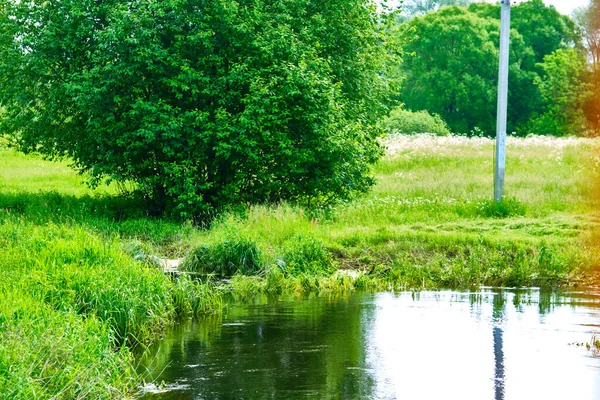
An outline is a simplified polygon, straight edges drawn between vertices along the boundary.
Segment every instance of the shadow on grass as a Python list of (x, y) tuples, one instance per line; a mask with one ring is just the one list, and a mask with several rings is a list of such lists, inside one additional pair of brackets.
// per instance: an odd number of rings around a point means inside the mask
[(150, 207), (148, 203), (141, 198), (103, 195), (104, 196), (76, 196), (54, 192), (22, 192), (16, 193), (0, 192), (0, 224), (5, 220), (18, 218), (35, 225), (44, 225), (49, 223), (75, 225), (79, 225), (92, 230), (100, 234), (109, 235), (115, 234), (125, 237), (151, 241), (157, 244), (167, 244), (180, 238), (185, 231), (182, 227), (181, 221), (160, 217)]
[(62, 222), (69, 220), (80, 221), (91, 217), (107, 219), (113, 221), (122, 221), (127, 219), (148, 217), (152, 216), (147, 205), (140, 199), (115, 196), (91, 196), (87, 195), (79, 197), (52, 191), (35, 193), (31, 192), (7, 193), (0, 192), (0, 210), (5, 214), (21, 215), (34, 222), (44, 223), (49, 222)]

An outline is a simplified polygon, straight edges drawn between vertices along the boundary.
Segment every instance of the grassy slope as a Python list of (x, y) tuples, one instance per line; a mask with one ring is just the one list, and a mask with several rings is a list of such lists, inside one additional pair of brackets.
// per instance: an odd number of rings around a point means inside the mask
[[(375, 170), (381, 181), (368, 200), (341, 213), (332, 227), (341, 239), (351, 237), (354, 232), (366, 231), (367, 241), (375, 239), (382, 254), (408, 253), (414, 256), (391, 256), (398, 260), (400, 272), (412, 275), (413, 257), (419, 265), (437, 268), (438, 276), (425, 273), (417, 274), (416, 278), (438, 285), (500, 284), (505, 285), (553, 285), (569, 283), (584, 270), (576, 268), (595, 264), (592, 252), (580, 252), (582, 243), (589, 243), (585, 237), (598, 228), (598, 200), (590, 191), (590, 181), (597, 175), (599, 165), (589, 163), (599, 152), (598, 142), (574, 139), (529, 138), (509, 140), (506, 179), (506, 194), (517, 201), (508, 204), (507, 214), (523, 214), (500, 219), (492, 217), (496, 211), (489, 200), (492, 196), (493, 158), (493, 140), (416, 136), (389, 139), (390, 154)], [(351, 254), (368, 251), (368, 246), (358, 245), (351, 249)], [(432, 253), (436, 263), (427, 260)], [(414, 275), (407, 283), (415, 285)]]
[(120, 345), (150, 341), (165, 325), (172, 323), (179, 317), (221, 308), (221, 299), (212, 286), (193, 283), (186, 279), (174, 283), (160, 271), (135, 260), (123, 248), (123, 238), (134, 236), (149, 242), (156, 241), (166, 246), (187, 231), (179, 225), (138, 219), (115, 222), (119, 213), (131, 206), (126, 201), (111, 199), (112, 187), (94, 193), (81, 184), (79, 178), (62, 163), (52, 163), (6, 150), (0, 150), (0, 398), (22, 399), (49, 398), (85, 398), (112, 399), (127, 396), (135, 390), (140, 378), (134, 373), (129, 346)]
[[(126, 340), (146, 341), (178, 315), (219, 308), (219, 299), (210, 286), (195, 285), (186, 280), (174, 284), (157, 271), (133, 259), (152, 253), (165, 257), (181, 257), (199, 246), (221, 262), (246, 263), (250, 253), (261, 271), (257, 277), (233, 276), (232, 287), (240, 292), (367, 287), (464, 287), (481, 284), (514, 285), (550, 285), (585, 284), (597, 274), (599, 218), (597, 175), (600, 168), (600, 147), (598, 141), (575, 139), (509, 139), (506, 193), (516, 199), (497, 210), (492, 204), (493, 142), (483, 139), (412, 137), (389, 138), (389, 155), (374, 168), (380, 182), (369, 195), (359, 201), (330, 210), (327, 217), (308, 216), (301, 210), (288, 206), (250, 208), (245, 216), (224, 215), (207, 231), (184, 224), (147, 218), (135, 203), (117, 198), (114, 185), (93, 191), (85, 187), (65, 163), (54, 163), (0, 149), (0, 343), (0, 397), (28, 398), (79, 397), (113, 398), (129, 392), (136, 382), (127, 348), (115, 353), (115, 345)], [(342, 274), (329, 274), (339, 266), (362, 271), (357, 278)], [(199, 267), (188, 257), (189, 268)]]

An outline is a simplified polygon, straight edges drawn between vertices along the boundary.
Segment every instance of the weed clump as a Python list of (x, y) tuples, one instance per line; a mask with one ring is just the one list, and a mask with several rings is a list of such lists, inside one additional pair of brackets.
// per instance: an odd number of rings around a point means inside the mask
[(600, 351), (600, 336), (596, 335), (593, 335), (591, 340), (587, 347), (588, 347), (588, 350), (594, 349), (594, 350), (596, 353)]
[(223, 301), (222, 297), (214, 284), (209, 281), (205, 282), (198, 280), (193, 280), (185, 275), (181, 275), (177, 280), (171, 292), (172, 301), (178, 317), (191, 317), (203, 314), (209, 314), (223, 309)]
[(184, 259), (181, 268), (185, 270), (197, 272), (205, 274), (215, 274), (222, 277), (228, 277), (238, 273), (246, 275), (253, 275), (263, 270), (264, 264), (262, 258), (262, 254), (258, 246), (253, 240), (245, 238), (235, 238), (208, 245), (202, 245), (191, 251), (189, 255)]
[(296, 276), (305, 274), (319, 276), (329, 275), (335, 271), (335, 267), (332, 256), (322, 241), (310, 236), (301, 235), (295, 237), (288, 241), (281, 262), (279, 264), (281, 268), (286, 274)]
[(526, 213), (526, 206), (515, 198), (506, 198), (497, 203), (492, 200), (487, 200), (479, 202), (475, 207), (476, 208), (476, 212), (479, 216), (487, 218), (504, 218), (516, 216), (524, 216)]

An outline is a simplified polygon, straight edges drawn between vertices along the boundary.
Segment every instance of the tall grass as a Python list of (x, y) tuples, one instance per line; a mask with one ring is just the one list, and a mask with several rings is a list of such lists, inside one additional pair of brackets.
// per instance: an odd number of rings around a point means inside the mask
[[(598, 198), (594, 194), (593, 185), (600, 171), (600, 163), (595, 159), (600, 152), (600, 141), (595, 139), (549, 138), (509, 138), (506, 183), (507, 198), (499, 205), (492, 202), (494, 141), (485, 138), (439, 137), (429, 135), (397, 136), (387, 138), (388, 154), (374, 169), (378, 182), (372, 193), (357, 201), (336, 207), (324, 218), (319, 219), (299, 209), (285, 205), (252, 207), (244, 216), (224, 215), (213, 224), (210, 230), (202, 232), (198, 242), (218, 245), (239, 234), (251, 239), (263, 256), (264, 271), (279, 267), (285, 276), (293, 275), (283, 269), (286, 251), (297, 248), (298, 237), (321, 243), (337, 267), (364, 270), (371, 277), (385, 278), (389, 287), (462, 287), (480, 285), (520, 286), (525, 285), (551, 286), (587, 284), (597, 279), (596, 265), (600, 265), (598, 241), (590, 241), (599, 230)], [(256, 278), (248, 286), (256, 287)], [(367, 278), (361, 278), (361, 286)]]
[(111, 399), (125, 396), (132, 391), (138, 379), (131, 367), (130, 346), (151, 341), (165, 326), (174, 322), (177, 316), (187, 316), (221, 309), (221, 297), (211, 284), (202, 284), (184, 279), (172, 282), (159, 269), (149, 268), (127, 256), (121, 249), (121, 243), (115, 238), (102, 237), (81, 226), (48, 223), (43, 225), (32, 224), (22, 217), (4, 216), (0, 221), (0, 345), (0, 398), (102, 398)]

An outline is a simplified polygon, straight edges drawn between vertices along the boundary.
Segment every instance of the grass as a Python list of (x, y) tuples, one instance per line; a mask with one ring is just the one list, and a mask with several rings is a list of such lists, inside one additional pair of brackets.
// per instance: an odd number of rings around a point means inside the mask
[[(241, 296), (265, 293), (423, 288), (494, 286), (568, 286), (597, 284), (600, 261), (600, 141), (591, 139), (509, 138), (506, 184), (507, 199), (500, 205), (492, 203), (493, 143), (490, 139), (416, 135), (388, 137), (388, 154), (373, 170), (379, 182), (369, 196), (319, 212), (308, 212), (290, 205), (254, 206), (241, 213), (220, 215), (207, 230), (189, 224), (153, 218), (146, 214), (142, 203), (120, 196), (121, 189), (112, 184), (91, 191), (65, 163), (51, 163), (31, 154), (27, 156), (0, 148), (0, 343), (0, 398), (114, 398), (130, 396), (140, 379), (132, 368), (131, 346), (151, 342), (167, 324), (202, 313), (221, 310), (223, 290)], [(198, 274), (201, 280), (167, 278), (151, 261), (157, 258), (185, 258), (183, 267)], [(228, 278), (226, 286), (212, 277)]]
[(594, 349), (595, 353), (596, 352), (600, 351), (600, 339), (597, 335), (593, 335), (590, 341), (590, 343), (588, 343), (588, 349)]
[[(218, 246), (234, 237), (243, 237), (262, 253), (263, 273), (241, 286), (244, 277), (237, 277), (234, 283), (247, 290), (277, 290), (313, 286), (279, 282), (277, 269), (293, 281), (298, 281), (297, 274), (284, 269), (286, 253), (294, 249), (299, 237), (318, 243), (329, 251), (337, 268), (357, 270), (359, 287), (408, 288), (471, 287), (481, 285), (506, 286), (565, 286), (594, 284), (598, 276), (599, 199), (593, 186), (600, 171), (600, 141), (591, 139), (509, 138), (506, 185), (507, 198), (499, 205), (492, 201), (493, 141), (485, 138), (439, 137), (415, 135), (387, 138), (388, 154), (374, 169), (379, 182), (370, 195), (355, 202), (338, 206), (321, 219), (290, 206), (253, 207), (243, 216), (223, 215), (199, 239), (203, 247), (208, 243)], [(331, 284), (331, 271), (319, 274)]]
[(36, 225), (15, 217), (5, 217), (0, 223), (0, 291), (2, 299), (0, 303), (0, 340), (3, 344), (0, 354), (0, 393), (2, 398), (114, 398), (121, 397), (133, 390), (138, 379), (133, 372), (129, 350), (124, 344), (132, 345), (150, 342), (166, 325), (173, 323), (178, 316), (189, 316), (197, 313), (220, 309), (220, 298), (212, 286), (183, 279), (171, 281), (159, 270), (135, 261), (121, 250), (119, 240), (90, 233), (85, 227), (53, 224)]
[(593, 335), (590, 341), (591, 342), (586, 343), (586, 347), (588, 350), (592, 350), (596, 355), (600, 350), (600, 339), (597, 335)]
[(599, 356), (600, 354), (600, 339), (598, 335), (594, 334), (591, 338), (589, 342), (577, 342), (571, 343), (574, 345), (578, 347), (584, 347), (589, 351), (591, 351), (593, 356)]
[(132, 367), (131, 347), (152, 341), (166, 325), (195, 314), (221, 310), (221, 297), (213, 284), (194, 282), (186, 278), (171, 280), (160, 271), (134, 259), (130, 252), (136, 242), (153, 252), (156, 245), (164, 251), (178, 252), (175, 243), (192, 228), (145, 218), (119, 215), (124, 211), (138, 212), (139, 206), (114, 196), (117, 191), (111, 187), (93, 191), (81, 184), (80, 179), (62, 163), (50, 163), (33, 156), (24, 156), (9, 150), (0, 150), (0, 338), (0, 397), (19, 399), (53, 398), (62, 399), (87, 398), (110, 399), (128, 397), (134, 392), (140, 379)]

